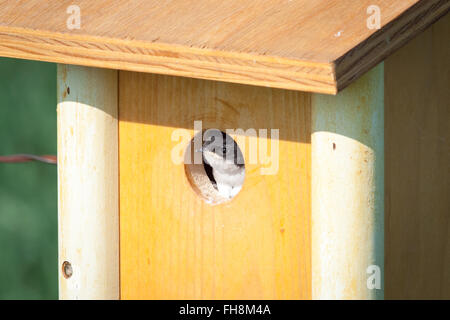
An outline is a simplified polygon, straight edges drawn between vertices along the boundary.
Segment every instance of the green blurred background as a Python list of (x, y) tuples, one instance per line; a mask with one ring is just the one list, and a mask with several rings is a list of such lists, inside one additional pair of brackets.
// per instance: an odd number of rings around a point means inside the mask
[[(58, 294), (57, 263), (57, 171), (55, 165), (28, 162), (30, 163), (8, 164), (0, 163), (0, 299), (57, 299)], [(56, 64), (0, 58), (0, 156), (19, 153), (46, 154), (56, 154)]]

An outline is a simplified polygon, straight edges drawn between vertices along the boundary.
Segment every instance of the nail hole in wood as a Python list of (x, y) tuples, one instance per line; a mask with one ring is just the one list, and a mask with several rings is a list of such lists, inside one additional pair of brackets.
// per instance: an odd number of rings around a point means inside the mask
[(69, 278), (72, 276), (73, 272), (73, 270), (70, 262), (66, 261), (64, 261), (62, 265), (62, 271), (64, 278), (68, 279)]

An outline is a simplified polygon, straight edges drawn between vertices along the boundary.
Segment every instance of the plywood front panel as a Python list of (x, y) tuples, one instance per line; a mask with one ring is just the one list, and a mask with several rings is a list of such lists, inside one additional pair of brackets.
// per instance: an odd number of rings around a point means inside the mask
[[(121, 263), (121, 299), (307, 299), (311, 298), (310, 220), (310, 95), (306, 93), (177, 77), (128, 72), (119, 72), (120, 229)], [(248, 147), (245, 153), (246, 175), (243, 190), (230, 202), (214, 206), (205, 203), (193, 190), (186, 176), (184, 165), (172, 162), (171, 153), (180, 142), (171, 140), (174, 130), (184, 130), (192, 137), (195, 120), (203, 120), (203, 128), (234, 129), (279, 129), (279, 166), (275, 175), (262, 175), (260, 168), (271, 166), (249, 162)]]
[(385, 298), (390, 299), (450, 299), (450, 104), (450, 15), (447, 15), (416, 39), (385, 62), (385, 122), (386, 126), (385, 143), (386, 172), (385, 261)]

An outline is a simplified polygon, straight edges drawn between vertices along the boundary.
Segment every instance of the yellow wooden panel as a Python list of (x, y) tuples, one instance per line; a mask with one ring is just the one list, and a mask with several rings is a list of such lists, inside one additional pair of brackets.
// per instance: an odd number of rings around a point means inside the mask
[[(121, 299), (307, 299), (311, 298), (310, 220), (310, 94), (299, 92), (177, 77), (128, 72), (119, 72), (120, 236), (121, 256)], [(260, 175), (261, 164), (249, 164), (246, 152), (246, 177), (242, 191), (230, 202), (215, 206), (208, 205), (195, 193), (188, 181), (183, 164), (174, 164), (171, 159), (171, 151), (178, 142), (171, 139), (173, 130), (184, 127), (192, 135), (194, 120), (203, 120), (203, 128), (234, 129), (279, 129), (279, 171), (274, 175)]]
[(386, 154), (385, 251), (385, 298), (390, 299), (450, 299), (450, 125), (450, 59), (450, 15), (447, 15), (419, 37), (385, 61), (385, 122), (386, 126), (385, 145)]

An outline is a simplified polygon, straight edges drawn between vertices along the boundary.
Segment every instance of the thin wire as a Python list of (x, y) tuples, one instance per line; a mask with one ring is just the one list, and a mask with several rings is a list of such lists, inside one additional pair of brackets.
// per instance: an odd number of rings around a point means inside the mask
[(1, 156), (0, 157), (0, 163), (20, 163), (32, 161), (37, 161), (49, 164), (57, 164), (57, 157), (53, 155), (44, 155), (40, 156), (29, 154), (15, 154), (17, 155)]

